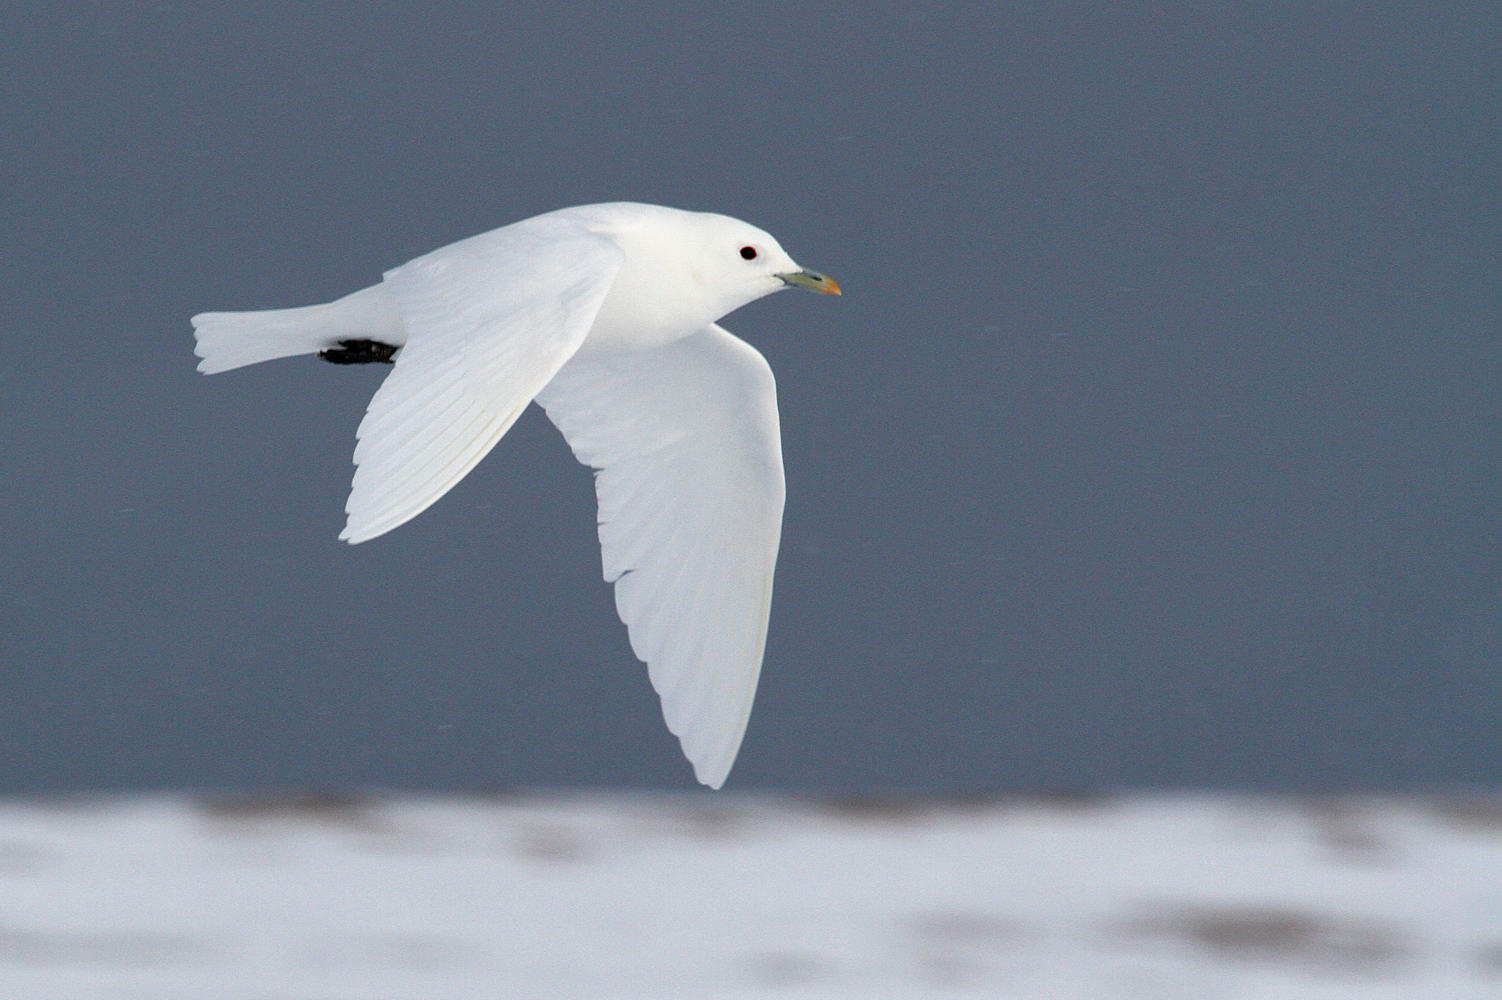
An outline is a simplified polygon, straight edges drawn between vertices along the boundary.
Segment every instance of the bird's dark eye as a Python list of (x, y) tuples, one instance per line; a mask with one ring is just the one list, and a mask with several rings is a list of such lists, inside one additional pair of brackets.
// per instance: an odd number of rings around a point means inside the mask
[(739, 252), (741, 257), (746, 260), (753, 260), (757, 258), (758, 252), (756, 248), (750, 245), (741, 247)]

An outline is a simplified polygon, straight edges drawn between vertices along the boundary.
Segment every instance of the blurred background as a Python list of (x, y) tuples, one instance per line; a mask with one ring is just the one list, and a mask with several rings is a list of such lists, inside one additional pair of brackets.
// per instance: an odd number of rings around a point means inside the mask
[[(136, 809), (193, 817), (125, 867), (192, 853), (206, 823), (179, 792), (242, 797), (282, 818), (268, 846), (319, 836), (295, 789), (332, 789), (359, 820), (418, 805), (346, 803), (344, 789), (466, 794), (514, 787), (612, 793), (580, 809), (706, 809), (643, 793), (695, 789), (599, 577), (591, 478), (535, 409), (445, 500), (397, 532), (355, 549), (338, 542), (356, 424), (384, 371), (292, 359), (206, 379), (194, 372), (190, 314), (325, 302), (436, 246), (561, 205), (624, 199), (727, 212), (769, 229), (800, 262), (838, 277), (844, 299), (774, 296), (724, 323), (767, 355), (779, 379), (789, 499), (763, 682), (725, 808), (833, 845), (870, 820), (814, 820), (772, 793), (896, 802), (984, 801), (975, 865), (1073, 873), (1076, 848), (1142, 869), (1132, 844), (1193, 842), (1209, 852), (1172, 884), (1213, 890), (1226, 871), (1289, 873), (1287, 853), (1215, 853), (1253, 822), (1218, 799), (1125, 798), (1094, 810), (1053, 869), (1019, 848), (1010, 795), (1048, 790), (1405, 793), (1379, 802), (1366, 843), (1424, 843), (1430, 795), (1466, 796), (1431, 827), (1467, 839), (1448, 883), (1422, 852), (1361, 889), (1299, 876), (1294, 896), (1257, 902), (1263, 931), (1316, 942), (1366, 937), (1298, 909), (1436, 884), (1460, 931), (1380, 930), (1390, 961), (1351, 995), (1341, 961), (1261, 982), (1233, 972), (1225, 996), (1466, 996), (1502, 968), (1502, 847), (1490, 809), (1502, 743), (1502, 563), (1497, 560), (1502, 177), (1500, 14), (1482, 5), (891, 4), (753, 5), (63, 4), (13, 10), (5, 36), (3, 337), (0, 538), (0, 795), (123, 794), (80, 814), (23, 804), (0, 811), (0, 877), (36, 888), (60, 843), (54, 888), (102, 865), (93, 839)], [(0, 901), (0, 971), (33, 970), (9, 995), (65, 996), (50, 933), (125, 934), (119, 927), (78, 931), (79, 913), (108, 913), (85, 893), (39, 930)], [(914, 990), (1028, 996), (1015, 967), (966, 959), (913, 971)], [(705, 995), (707, 968), (664, 961), (658, 972), (555, 995)], [(1204, 996), (1206, 983), (1113, 970), (1078, 995)], [(448, 988), (393, 972), (454, 959), (394, 946), (382, 997)], [(831, 990), (836, 978), (777, 961), (747, 989)], [(947, 925), (973, 937), (1032, 903), (1000, 897)], [(1024, 936), (1027, 961), (1073, 968), (1068, 940)], [(291, 977), (278, 997), (361, 997), (360, 987)], [(227, 895), (185, 893), (174, 920), (237, 912)], [(803, 879), (754, 914), (773, 925), (798, 908)], [(1314, 867), (1392, 857), (1398, 848), (1319, 854)], [(497, 825), (539, 805), (483, 798)], [(306, 926), (336, 927), (332, 912), (290, 900)], [(1141, 808), (1150, 834), (1119, 839), (1118, 819)], [(1238, 799), (1247, 815), (1296, 807), (1276, 797)], [(243, 969), (286, 953), (259, 937)], [(120, 913), (156, 912), (145, 882)], [(1289, 844), (1326, 843), (1305, 816)], [(1072, 996), (1070, 984), (1044, 974), (1040, 996)], [(177, 996), (149, 975), (139, 996)], [(913, 885), (882, 882), (899, 909)]]

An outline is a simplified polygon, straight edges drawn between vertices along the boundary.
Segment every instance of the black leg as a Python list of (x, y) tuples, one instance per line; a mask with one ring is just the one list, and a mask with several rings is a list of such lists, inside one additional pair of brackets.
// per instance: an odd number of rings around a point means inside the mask
[(321, 350), (318, 355), (321, 359), (335, 364), (394, 363), (394, 356), (399, 346), (366, 339), (348, 339), (338, 341), (338, 347)]

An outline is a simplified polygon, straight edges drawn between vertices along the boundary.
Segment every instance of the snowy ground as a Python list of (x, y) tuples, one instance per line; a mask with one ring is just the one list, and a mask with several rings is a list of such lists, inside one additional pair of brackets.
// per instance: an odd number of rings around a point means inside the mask
[(15, 1000), (469, 1000), (473, 998), (1016, 998), (1020, 1000), (1329, 1000), (1502, 998), (1502, 800), (1156, 798), (833, 801), (702, 795), (650, 796), (231, 800), (135, 799), (0, 802), (0, 999)]

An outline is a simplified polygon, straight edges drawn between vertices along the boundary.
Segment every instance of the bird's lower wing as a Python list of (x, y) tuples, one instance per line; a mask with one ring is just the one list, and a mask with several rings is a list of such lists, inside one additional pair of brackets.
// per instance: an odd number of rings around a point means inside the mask
[(621, 264), (621, 251), (611, 242), (565, 220), (538, 217), (437, 250), (385, 274), (385, 285), (396, 301), (408, 336), (392, 371), (376, 393), (357, 432), (356, 472), (346, 510), (349, 519), (340, 537), (354, 544), (384, 534), (422, 512), (461, 480), (503, 436), (529, 402), (582, 343)]
[(715, 325), (663, 348), (618, 356), (570, 360), (537, 398), (581, 462), (595, 468), (604, 577), (615, 584), (617, 607), (637, 656), (647, 663), (670, 730), (676, 734), (700, 781), (718, 789), (734, 762), (747, 724), (762, 662), (783, 507), (784, 487), (774, 380), (767, 364), (757, 350)]

